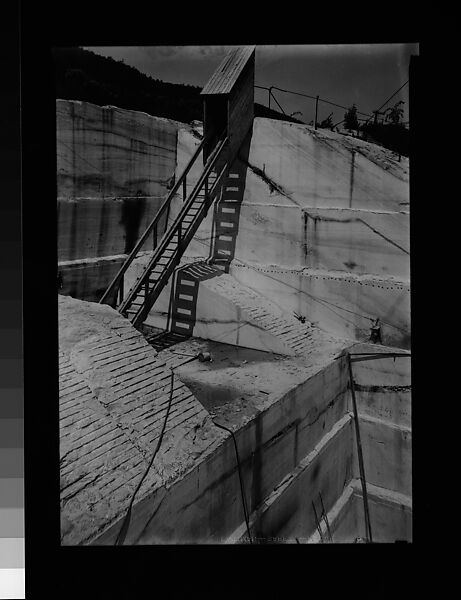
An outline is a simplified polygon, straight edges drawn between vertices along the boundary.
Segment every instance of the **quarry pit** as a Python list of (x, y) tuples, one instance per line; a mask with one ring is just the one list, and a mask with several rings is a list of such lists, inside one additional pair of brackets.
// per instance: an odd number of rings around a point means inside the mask
[[(282, 120), (254, 117), (251, 133), (227, 175), (222, 194), (204, 218), (174, 273), (141, 326), (137, 328), (113, 306), (98, 302), (200, 144), (204, 131), (200, 123), (187, 124), (110, 106), (102, 107), (79, 101), (57, 100), (59, 331), (61, 515), (61, 545), (115, 545), (135, 491), (125, 544), (351, 543), (366, 539), (375, 542), (412, 541), (411, 436), (411, 400), (408, 159), (361, 139)], [(126, 271), (125, 285), (128, 290), (142, 274), (152, 254), (151, 239)], [(177, 193), (163, 225), (165, 231), (180, 212), (184, 199)], [(188, 174), (186, 192), (190, 192), (201, 175), (199, 166)], [(370, 330), (377, 317), (381, 324), (379, 343), (370, 343)], [(149, 463), (164, 423), (166, 427), (154, 464)], [(227, 223), (230, 234), (218, 229)]]

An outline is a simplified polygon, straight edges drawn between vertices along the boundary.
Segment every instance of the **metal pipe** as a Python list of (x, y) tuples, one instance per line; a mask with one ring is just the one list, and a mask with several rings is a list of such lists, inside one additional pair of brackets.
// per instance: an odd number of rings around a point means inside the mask
[(397, 353), (378, 353), (374, 354), (361, 355), (359, 354), (354, 355), (354, 354), (348, 356), (351, 356), (351, 362), (360, 362), (372, 360), (377, 360), (385, 358), (392, 358), (394, 359), (398, 357), (411, 357), (411, 354)]
[[(355, 358), (350, 358), (352, 362), (359, 362), (369, 360), (373, 360), (383, 358), (388, 358), (407, 357), (411, 357), (411, 353), (399, 353), (395, 352), (383, 353), (373, 353), (348, 353), (348, 356), (353, 357)], [(345, 354), (341, 354), (336, 356), (334, 360), (337, 360), (342, 358)], [(355, 357), (360, 357), (356, 359)]]
[(355, 392), (352, 369), (352, 364), (350, 355), (347, 355), (348, 368), (349, 372), (354, 417), (355, 425), (357, 447), (359, 467), (360, 477), (361, 482), (364, 507), (365, 527), (369, 542), (372, 542), (372, 533), (369, 512), (368, 499), (364, 466), (363, 461), (363, 454), (360, 435), (359, 423)]
[(315, 109), (315, 114), (314, 125), (314, 129), (317, 130), (317, 126), (318, 110), (318, 105), (319, 97), (318, 94), (316, 98)]

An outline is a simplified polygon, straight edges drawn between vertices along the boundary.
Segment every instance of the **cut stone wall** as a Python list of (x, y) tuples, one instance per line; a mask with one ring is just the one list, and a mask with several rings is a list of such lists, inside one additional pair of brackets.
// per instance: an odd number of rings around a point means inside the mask
[[(262, 293), (286, 311), (296, 311), (332, 334), (361, 341), (369, 339), (372, 320), (381, 318), (383, 344), (406, 348), (410, 345), (409, 179), (407, 159), (398, 160), (394, 153), (372, 144), (324, 130), (316, 132), (310, 127), (256, 117), (251, 141), (243, 202), (241, 206), (235, 256), (229, 271), (242, 283)], [(212, 219), (209, 214), (185, 254), (190, 258), (208, 258), (213, 236)]]
[(176, 169), (178, 130), (188, 125), (142, 113), (109, 106), (102, 107), (87, 102), (56, 100), (57, 153), (58, 229), (58, 258), (63, 261), (120, 254), (129, 252), (154, 216), (173, 183)]
[[(157, 213), (173, 184), (178, 173), (182, 171), (200, 140), (198, 135), (186, 124), (137, 112), (110, 106), (103, 107), (80, 101), (56, 100), (57, 151), (57, 211), (58, 261), (63, 283), (60, 293), (89, 301), (98, 301), (116, 273), (113, 267), (120, 257), (128, 254)], [(192, 189), (192, 185), (198, 175), (197, 168), (193, 169), (188, 179), (188, 189)], [(163, 217), (159, 223), (160, 236), (167, 224)], [(152, 238), (145, 243), (145, 250), (152, 248)], [(87, 259), (103, 259), (100, 263)]]
[[(314, 131), (311, 127), (256, 117), (248, 155), (246, 178), (231, 273), (242, 283), (261, 291), (284, 311), (296, 311), (332, 334), (361, 341), (368, 339), (372, 318), (381, 317), (383, 344), (401, 347), (410, 347), (408, 159), (397, 161), (394, 153), (372, 144), (324, 130)], [(172, 176), (179, 177), (200, 141), (200, 136), (187, 125), (113, 107), (100, 107), (86, 103), (57, 101), (58, 153), (58, 212), (59, 258), (61, 262), (82, 260), (77, 278), (77, 264), (63, 267), (64, 285), (62, 292), (93, 301), (110, 283), (112, 271), (104, 266), (97, 281), (85, 259), (122, 255), (129, 252), (156, 213), (168, 190)], [(186, 251), (187, 258), (209, 258), (212, 249), (214, 213), (211, 209)], [(187, 177), (187, 192), (191, 191), (203, 167), (199, 160)], [(172, 201), (169, 223), (176, 217), (182, 205), (182, 195), (177, 195)], [(91, 179), (90, 163), (98, 166), (100, 177)], [(265, 277), (274, 267), (278, 272)]]
[(185, 126), (178, 122), (112, 106), (99, 106), (86, 102), (57, 99), (56, 105), (57, 149), (57, 182), (59, 199), (94, 198), (152, 197), (156, 198), (164, 196), (168, 181), (174, 173), (176, 162), (177, 131), (180, 125)]
[[(107, 306), (59, 296), (58, 306), (60, 363), (59, 374), (61, 508), (61, 543), (65, 545), (88, 543), (114, 523), (118, 523), (117, 534), (135, 488), (146, 470), (165, 418), (171, 387), (171, 367), (185, 360), (172, 354), (173, 362), (168, 364), (118, 312)], [(208, 413), (183, 383), (177, 377), (174, 381), (171, 408), (161, 450), (138, 493), (137, 501), (151, 504), (156, 492), (195, 465), (200, 456), (206, 456), (224, 436), (211, 422)]]
[(397, 279), (366, 275), (360, 276), (339, 271), (334, 271), (307, 269), (284, 269), (277, 265), (253, 265), (236, 260), (231, 265), (230, 272), (237, 281), (259, 292), (286, 311), (291, 311), (306, 317), (309, 321), (333, 335), (361, 341), (369, 340), (371, 323), (379, 316), (381, 321), (381, 329), (382, 341), (384, 345), (406, 348), (410, 346), (411, 321), (410, 316), (410, 287), (408, 282)]

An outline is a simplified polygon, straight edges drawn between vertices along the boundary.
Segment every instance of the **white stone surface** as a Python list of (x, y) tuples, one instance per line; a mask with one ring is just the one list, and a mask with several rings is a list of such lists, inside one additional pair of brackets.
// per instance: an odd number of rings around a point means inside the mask
[[(395, 154), (375, 145), (325, 130), (315, 130), (308, 126), (257, 117), (254, 121), (252, 144), (250, 150), (249, 163), (264, 171), (267, 177), (274, 181), (291, 199), (286, 198), (285, 203), (313, 207), (359, 208), (367, 210), (400, 210), (409, 199), (408, 180), (408, 159), (404, 158), (399, 163)], [(250, 187), (245, 198), (247, 202), (262, 202), (261, 193), (252, 194)]]
[(178, 122), (111, 106), (100, 107), (92, 103), (57, 99), (56, 104), (58, 198), (95, 198), (145, 196), (159, 197), (164, 195), (167, 181), (173, 176), (176, 160), (176, 140), (178, 128), (187, 126)]
[(230, 272), (237, 280), (264, 295), (286, 311), (292, 311), (305, 317), (314, 324), (333, 335), (364, 341), (369, 339), (372, 320), (379, 316), (382, 322), (382, 342), (387, 345), (401, 347), (408, 347), (410, 343), (410, 289), (409, 284), (396, 278), (365, 275), (355, 275), (346, 272), (310, 269), (284, 269), (277, 265), (262, 265), (245, 263), (236, 259), (231, 266)]

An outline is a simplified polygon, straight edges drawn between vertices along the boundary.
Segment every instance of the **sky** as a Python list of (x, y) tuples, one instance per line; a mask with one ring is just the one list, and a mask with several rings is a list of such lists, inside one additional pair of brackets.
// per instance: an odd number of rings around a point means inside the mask
[[(256, 46), (255, 84), (264, 87), (274, 86), (314, 96), (348, 107), (355, 103), (358, 110), (368, 114), (377, 109), (408, 80), (410, 56), (419, 54), (418, 44), (403, 44), (390, 44), (280, 45)], [(119, 60), (154, 78), (173, 83), (184, 83), (203, 87), (232, 46), (120, 46), (116, 47), (85, 47), (93, 52)], [(286, 113), (294, 116), (307, 123), (314, 118), (315, 104), (314, 100), (274, 90), (274, 95)], [(331, 112), (334, 123), (343, 120), (345, 110), (320, 102), (318, 120), (325, 119)], [(400, 100), (404, 101), (404, 121), (409, 120), (408, 93), (410, 85), (406, 85), (382, 110)], [(255, 102), (268, 105), (268, 91), (255, 89)], [(270, 107), (280, 110), (272, 99)]]

